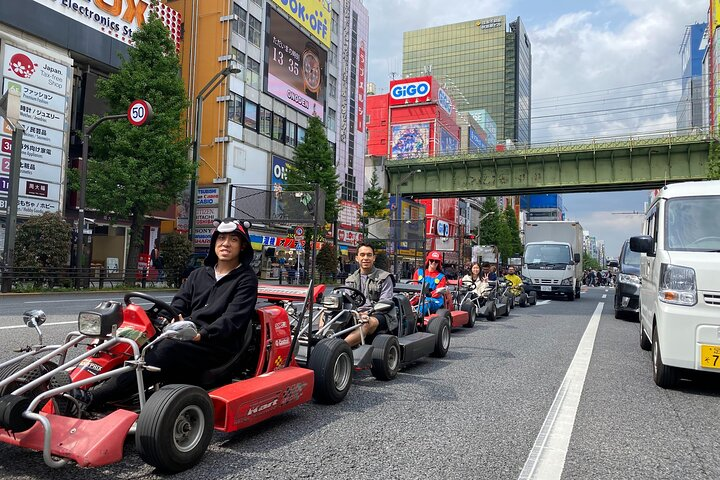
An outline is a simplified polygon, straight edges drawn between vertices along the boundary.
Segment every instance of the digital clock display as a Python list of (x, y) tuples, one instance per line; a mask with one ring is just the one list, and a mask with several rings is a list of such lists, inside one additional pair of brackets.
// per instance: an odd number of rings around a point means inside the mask
[(269, 8), (269, 29), (267, 37), (267, 62), (266, 91), (294, 108), (309, 116), (316, 115), (322, 120), (324, 116), (325, 84), (327, 53), (277, 12)]

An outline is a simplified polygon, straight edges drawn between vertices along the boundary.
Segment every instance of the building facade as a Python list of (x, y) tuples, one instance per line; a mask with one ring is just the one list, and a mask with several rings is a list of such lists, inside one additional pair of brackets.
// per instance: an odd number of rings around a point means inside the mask
[[(129, 244), (128, 222), (117, 222), (87, 212), (85, 225), (77, 226), (78, 212), (75, 193), (67, 191), (66, 172), (68, 168), (77, 168), (82, 151), (82, 139), (77, 132), (82, 131), (85, 115), (104, 115), (108, 110), (96, 97), (96, 81), (114, 71), (121, 65), (119, 55), (124, 55), (132, 45), (132, 34), (154, 10), (170, 30), (179, 50), (180, 45), (182, 17), (178, 11), (165, 4), (154, 7), (144, 0), (134, 4), (132, 9), (126, 2), (59, 2), (52, 0), (0, 0), (0, 59), (2, 63), (0, 78), (4, 92), (13, 88), (21, 92), (21, 120), (25, 128), (23, 144), (18, 211), (18, 221), (47, 212), (61, 212), (83, 232), (83, 257), (95, 265), (102, 265), (112, 268), (124, 268)], [(11, 143), (9, 125), (3, 121), (0, 133), (2, 170), (0, 174), (0, 223), (4, 224)], [(158, 234), (164, 213), (158, 212), (148, 223), (144, 236), (147, 254)], [(0, 243), (5, 236), (0, 231)]]
[(681, 98), (678, 104), (676, 114), (677, 129), (679, 134), (688, 134), (693, 128), (702, 129), (706, 123), (704, 118), (707, 108), (705, 84), (702, 64), (707, 46), (705, 35), (707, 28), (707, 23), (698, 23), (686, 27), (679, 53), (681, 58), (682, 72), (682, 85)]
[[(242, 71), (228, 75), (202, 105), (202, 130), (199, 152), (197, 192), (186, 199), (196, 198), (194, 219), (181, 215), (192, 210), (189, 204), (184, 205), (177, 220), (179, 229), (187, 229), (193, 221), (195, 249), (202, 250), (209, 245), (213, 218), (228, 215), (243, 216), (244, 197), (237, 191), (279, 191), (286, 182), (285, 168), (292, 160), (296, 146), (304, 140), (309, 117), (316, 114), (324, 123), (329, 142), (335, 154), (335, 162), (341, 187), (340, 198), (343, 208), (335, 228), (340, 251), (350, 254), (361, 237), (359, 215), (364, 183), (364, 147), (365, 67), (368, 44), (369, 24), (367, 11), (359, 0), (326, 1), (314, 0), (291, 2), (276, 0), (175, 0), (175, 4), (187, 18), (185, 37), (188, 45), (183, 52), (183, 74), (186, 79), (190, 98), (194, 98), (216, 73), (233, 64)], [(277, 274), (276, 265), (281, 258), (292, 264), (298, 257), (298, 245), (285, 226), (255, 225), (252, 240), (258, 255), (256, 260), (263, 276), (271, 278)], [(194, 119), (198, 114), (194, 109), (190, 115)]]
[(505, 16), (499, 16), (406, 32), (403, 35), (403, 76), (433, 75), (455, 99), (460, 110), (469, 111), (484, 109), (497, 125), (497, 143), (503, 143), (507, 138), (515, 143), (529, 144), (531, 139), (530, 121), (531, 87), (531, 44), (520, 18), (508, 24)]

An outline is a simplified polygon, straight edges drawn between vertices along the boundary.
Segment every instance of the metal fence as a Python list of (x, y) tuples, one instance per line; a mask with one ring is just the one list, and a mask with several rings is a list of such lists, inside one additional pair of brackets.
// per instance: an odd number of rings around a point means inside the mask
[(121, 286), (146, 288), (151, 287), (178, 287), (182, 282), (183, 271), (175, 270), (165, 270), (161, 271), (146, 268), (121, 270), (115, 269), (110, 271), (105, 268), (82, 268), (70, 267), (48, 268), (10, 268), (6, 267), (0, 269), (3, 292), (18, 291), (68, 289), (95, 289), (112, 288)]

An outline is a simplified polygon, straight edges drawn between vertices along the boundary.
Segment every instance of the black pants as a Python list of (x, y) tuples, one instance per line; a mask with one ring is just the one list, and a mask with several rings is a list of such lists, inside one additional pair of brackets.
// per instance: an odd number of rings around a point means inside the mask
[[(233, 350), (204, 342), (182, 341), (170, 339), (164, 339), (151, 347), (146, 353), (145, 360), (148, 365), (161, 368), (160, 372), (143, 371), (143, 377), (146, 388), (155, 383), (167, 383), (198, 384), (203, 373), (209, 369), (217, 367), (229, 361), (234, 354)], [(128, 398), (137, 392), (136, 371), (130, 371), (110, 379), (92, 390), (93, 394), (92, 406), (100, 406), (107, 401), (118, 401)]]

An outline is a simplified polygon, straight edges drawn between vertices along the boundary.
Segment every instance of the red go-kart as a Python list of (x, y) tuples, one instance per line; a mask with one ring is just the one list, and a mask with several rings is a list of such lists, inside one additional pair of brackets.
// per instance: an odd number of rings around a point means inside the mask
[[(61, 345), (43, 345), (39, 327), (46, 319), (41, 310), (26, 312), (24, 322), (40, 333), (40, 345), (24, 347), (15, 358), (0, 362), (0, 442), (43, 452), (44, 461), (51, 467), (59, 467), (72, 460), (82, 467), (107, 465), (121, 460), (126, 436), (134, 433), (136, 446), (142, 459), (162, 471), (175, 472), (187, 469), (199, 462), (211, 440), (213, 430), (231, 432), (251, 426), (310, 400), (314, 393), (325, 403), (341, 401), (349, 390), (351, 370), (345, 379), (336, 374), (338, 358), (331, 342), (319, 343), (311, 354), (317, 360), (306, 368), (298, 367), (292, 354), (300, 324), (293, 333), (286, 311), (278, 305), (258, 303), (254, 317), (243, 334), (242, 347), (227, 364), (207, 371), (200, 385), (144, 385), (142, 370), (157, 368), (145, 364), (144, 353), (148, 347), (164, 338), (190, 340), (197, 332), (192, 322), (180, 321), (169, 324), (161, 331), (157, 313), (164, 310), (175, 313), (169, 304), (142, 293), (127, 293), (123, 302), (103, 302), (94, 309), (78, 314), (78, 331), (70, 332)], [(86, 388), (122, 373), (137, 372), (138, 393), (122, 407), (112, 405), (101, 413), (85, 411), (82, 403), (67, 393), (76, 388)], [(75, 358), (67, 359), (70, 348), (87, 344), (87, 349)], [(306, 293), (306, 306), (314, 302), (316, 293), (311, 286)], [(153, 303), (147, 311), (135, 303), (134, 298)]]

